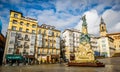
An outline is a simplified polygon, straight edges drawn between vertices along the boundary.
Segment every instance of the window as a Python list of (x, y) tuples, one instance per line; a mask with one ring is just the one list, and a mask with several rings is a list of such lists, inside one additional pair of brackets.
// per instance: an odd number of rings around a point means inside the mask
[(105, 43), (104, 45), (103, 43), (102, 47), (106, 47)]
[(41, 34), (41, 30), (39, 30), (39, 34)]
[(33, 23), (32, 28), (36, 28), (36, 24), (35, 26)]
[(17, 20), (13, 20), (13, 24), (17, 24)]
[(50, 38), (48, 41), (48, 48), (50, 48)]
[(43, 35), (39, 34), (39, 39), (42, 40), (42, 36)]
[(21, 21), (20, 24), (21, 25), (25, 24)]
[(45, 52), (43, 48), (42, 53), (44, 53)]
[(25, 38), (28, 38), (28, 35), (25, 35)]
[(16, 35), (16, 33), (12, 32), (11, 35), (11, 37), (15, 37)]
[(105, 40), (102, 40), (102, 43), (105, 43)]
[(54, 48), (54, 44), (52, 44), (52, 48)]
[(39, 47), (42, 47), (42, 41), (39, 41)]
[(19, 31), (22, 31), (22, 28), (20, 26)]
[(36, 36), (35, 38), (35, 35), (32, 35), (31, 38), (33, 40), (35, 40)]
[(20, 46), (21, 44), (21, 42), (19, 41), (17, 41), (17, 45)]
[(51, 36), (52, 35), (52, 31), (50, 30), (48, 30), (48, 35)]
[(14, 49), (15, 48), (9, 48), (8, 53), (13, 53)]
[(35, 30), (32, 30), (32, 33), (35, 33)]
[(44, 30), (44, 34), (46, 35), (46, 30)]
[(18, 18), (18, 14), (14, 14), (14, 17), (17, 18)]
[(29, 27), (29, 23), (27, 23), (26, 26)]
[(29, 32), (29, 29), (26, 29), (26, 32)]
[(30, 53), (34, 54), (34, 51), (32, 50), (30, 50)]
[(11, 41), (8, 43), (13, 44), (14, 44), (14, 41), (13, 40), (9, 40)]
[(12, 26), (12, 30), (16, 30), (16, 26)]
[(17, 34), (18, 38), (21, 38), (23, 36), (19, 33)]
[(27, 42), (24, 42), (24, 45), (27, 45)]
[(54, 32), (52, 32), (52, 36), (54, 36)]

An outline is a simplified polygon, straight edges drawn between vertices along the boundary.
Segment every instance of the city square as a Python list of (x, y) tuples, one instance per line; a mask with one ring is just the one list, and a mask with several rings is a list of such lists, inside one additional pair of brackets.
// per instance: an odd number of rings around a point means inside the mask
[(120, 1), (118, 0), (112, 0), (108, 1), (98, 0), (99, 1), (93, 0), (75, 0), (77, 1), (71, 0), (67, 1), (61, 0), (36, 0), (38, 1), (31, 0), (27, 0), (23, 1), (19, 0), (18, 1), (14, 0), (0, 0), (0, 10), (1, 8), (0, 15), (0, 72), (120, 72), (120, 16), (119, 18), (120, 12)]
[(99, 61), (100, 61), (104, 63), (105, 63), (105, 67), (69, 67), (64, 64), (66, 63), (56, 64), (48, 64), (34, 65), (30, 66), (32, 65), (28, 65), (24, 66), (25, 65), (21, 66), (1, 66), (0, 68), (0, 72), (120, 72), (120, 57), (113, 57), (115, 58), (111, 58), (99, 59)]

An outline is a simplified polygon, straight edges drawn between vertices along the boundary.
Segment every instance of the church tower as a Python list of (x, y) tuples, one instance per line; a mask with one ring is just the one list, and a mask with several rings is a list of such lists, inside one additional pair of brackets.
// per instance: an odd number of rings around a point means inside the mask
[(103, 18), (101, 17), (100, 30), (100, 36), (106, 36), (107, 32), (106, 25), (104, 22)]

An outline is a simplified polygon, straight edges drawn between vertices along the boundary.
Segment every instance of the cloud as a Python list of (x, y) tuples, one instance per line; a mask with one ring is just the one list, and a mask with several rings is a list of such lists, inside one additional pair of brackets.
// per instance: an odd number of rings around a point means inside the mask
[[(102, 15), (99, 15), (97, 11), (95, 10), (91, 10), (84, 13), (83, 15), (86, 15), (86, 17), (88, 25), (88, 31), (90, 34), (99, 35), (99, 28), (100, 20), (101, 16), (103, 17), (104, 21), (106, 24), (108, 33), (116, 32), (120, 32), (120, 27), (119, 29), (120, 25), (120, 19), (119, 14), (120, 16), (120, 11), (115, 11), (111, 9), (108, 9), (110, 10), (106, 10)], [(82, 20), (78, 21), (80, 22), (75, 26), (75, 28), (80, 30), (82, 25)]]
[[(2, 33), (5, 35), (7, 31), (9, 18), (8, 13), (9, 15), (9, 10), (7, 9), (2, 9), (4, 10), (0, 11), (0, 17), (2, 24)], [(7, 15), (7, 16), (6, 17), (6, 15)]]
[[(98, 34), (99, 30), (98, 32), (99, 29), (100, 17), (97, 12), (96, 10), (91, 10), (86, 12), (82, 15), (86, 15), (86, 17), (87, 21), (86, 19), (88, 26), (88, 32), (91, 34), (96, 34), (94, 35)], [(77, 27), (76, 25), (75, 28), (80, 30), (81, 32), (82, 30), (81, 31), (82, 27), (82, 20), (80, 20), (78, 24), (77, 23)]]
[(120, 16), (120, 11), (115, 11), (111, 9), (110, 10), (106, 10), (103, 14), (104, 15), (102, 15), (107, 26), (108, 31), (109, 33), (114, 32), (120, 32), (120, 29), (117, 27), (120, 27), (120, 18), (119, 14)]

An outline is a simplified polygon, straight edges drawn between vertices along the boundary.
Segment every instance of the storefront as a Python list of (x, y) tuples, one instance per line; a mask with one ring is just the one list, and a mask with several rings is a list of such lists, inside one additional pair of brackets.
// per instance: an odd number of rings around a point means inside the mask
[(24, 55), (24, 63), (26, 64), (30, 64), (30, 65), (35, 63), (35, 59), (34, 55)]
[(51, 63), (59, 63), (60, 60), (60, 56), (58, 55), (51, 55)]
[(19, 63), (23, 62), (24, 59), (23, 56), (15, 54), (7, 54), (6, 57), (6, 61), (7, 65), (9, 63), (13, 64), (14, 63), (20, 64)]

